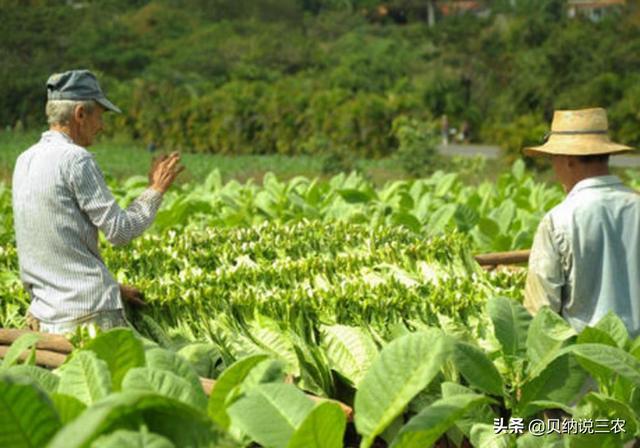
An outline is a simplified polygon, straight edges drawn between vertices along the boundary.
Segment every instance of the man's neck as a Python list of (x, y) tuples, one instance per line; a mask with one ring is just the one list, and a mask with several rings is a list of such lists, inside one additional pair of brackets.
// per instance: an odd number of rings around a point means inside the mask
[(49, 129), (51, 131), (55, 131), (60, 132), (65, 134), (75, 143), (77, 143), (77, 137), (75, 132), (74, 132), (72, 127), (68, 125), (55, 124), (51, 125)]
[(573, 174), (572, 178), (569, 181), (567, 186), (567, 194), (574, 188), (574, 186), (583, 180), (594, 177), (610, 175), (609, 167), (608, 164), (601, 164), (582, 164), (578, 166), (572, 174)]

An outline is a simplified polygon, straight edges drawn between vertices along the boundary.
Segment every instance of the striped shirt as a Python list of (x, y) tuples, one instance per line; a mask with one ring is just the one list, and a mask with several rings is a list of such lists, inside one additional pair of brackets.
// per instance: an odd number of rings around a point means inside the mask
[(45, 323), (56, 324), (78, 319), (96, 312), (122, 309), (122, 302), (118, 284), (105, 265), (98, 250), (98, 230), (102, 231), (108, 241), (115, 245), (125, 245), (150, 226), (162, 200), (162, 193), (147, 188), (125, 211), (119, 207), (108, 188), (92, 154), (74, 143), (66, 134), (54, 130), (43, 133), (40, 141), (19, 156), (13, 173), (12, 194), (15, 231), (21, 278), (31, 298), (30, 314)]
[(562, 315), (578, 331), (595, 324), (609, 312), (615, 313), (624, 323), (631, 337), (640, 336), (640, 195), (623, 185), (619, 177), (608, 175), (588, 178), (577, 183), (564, 201), (553, 209), (544, 217), (537, 230), (530, 257), (524, 304), (533, 314), (546, 305)]

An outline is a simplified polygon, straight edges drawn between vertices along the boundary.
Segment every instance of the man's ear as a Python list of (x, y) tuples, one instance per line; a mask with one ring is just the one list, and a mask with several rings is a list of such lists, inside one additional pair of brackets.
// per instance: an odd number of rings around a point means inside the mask
[(73, 113), (75, 121), (78, 122), (83, 121), (86, 116), (86, 111), (84, 106), (80, 104), (76, 106)]

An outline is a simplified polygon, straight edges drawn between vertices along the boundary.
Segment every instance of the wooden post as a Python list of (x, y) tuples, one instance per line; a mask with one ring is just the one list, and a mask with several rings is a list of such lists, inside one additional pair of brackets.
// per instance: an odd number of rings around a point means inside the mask
[(517, 251), (501, 252), (482, 254), (476, 255), (475, 258), (478, 263), (483, 266), (487, 266), (504, 265), (525, 263), (528, 262), (530, 254), (530, 250), (519, 250)]

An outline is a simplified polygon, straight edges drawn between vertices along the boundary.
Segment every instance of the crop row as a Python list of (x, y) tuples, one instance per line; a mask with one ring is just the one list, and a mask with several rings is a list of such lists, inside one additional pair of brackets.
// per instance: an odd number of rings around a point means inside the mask
[[(323, 327), (323, 342), (316, 347), (296, 342), (294, 354), (299, 370), (295, 371), (285, 351), (273, 353), (256, 344), (255, 349), (229, 365), (219, 374), (208, 399), (205, 395), (193, 365), (186, 360), (188, 345), (178, 354), (136, 337), (130, 330), (117, 329), (82, 340), (67, 362), (53, 372), (33, 366), (33, 357), (17, 366), (18, 356), (37, 342), (33, 334), (25, 335), (10, 348), (0, 369), (0, 436), (1, 446), (94, 447), (146, 446), (169, 447), (239, 447), (254, 444), (270, 448), (313, 448), (368, 447), (422, 448), (440, 440), (450, 446), (503, 447), (620, 447), (640, 435), (640, 338), (631, 341), (621, 320), (609, 313), (599, 324), (578, 334), (559, 316), (546, 308), (533, 318), (514, 300), (493, 297), (487, 304), (483, 318), (484, 335), (474, 335), (425, 326), (413, 331), (400, 332), (388, 341), (375, 341), (364, 328), (338, 325)], [(303, 393), (323, 373), (337, 385), (328, 395), (354, 409), (351, 422), (336, 401), (313, 398)], [(542, 435), (528, 431), (530, 423), (547, 421)], [(253, 337), (265, 344), (268, 334), (256, 329)], [(327, 367), (319, 373), (312, 362), (320, 359)], [(558, 416), (555, 430), (548, 412)], [(588, 390), (587, 374), (595, 379)], [(196, 359), (202, 364), (204, 351)]]
[[(223, 184), (218, 172), (214, 171), (203, 185), (186, 186), (167, 195), (164, 206), (157, 217), (156, 228), (164, 229), (191, 223), (203, 227), (227, 227), (250, 226), (265, 222), (291, 223), (305, 219), (326, 222), (340, 221), (377, 226), (400, 226), (426, 237), (456, 230), (471, 235), (472, 246), (478, 251), (495, 251), (528, 248), (531, 244), (534, 232), (543, 214), (563, 198), (559, 188), (539, 183), (526, 173), (523, 162), (517, 162), (511, 171), (503, 174), (495, 183), (485, 182), (479, 185), (466, 185), (458, 174), (438, 172), (427, 178), (392, 182), (378, 189), (369, 181), (357, 173), (336, 175), (327, 182), (300, 177), (284, 182), (269, 173), (264, 178), (262, 187), (250, 182), (243, 184), (233, 181)], [(145, 187), (145, 180), (133, 178), (118, 194), (126, 204)]]
[[(561, 189), (536, 182), (526, 171), (523, 162), (517, 162), (510, 172), (503, 173), (495, 183), (485, 181), (479, 185), (467, 185), (458, 173), (437, 172), (425, 179), (393, 181), (379, 188), (357, 173), (337, 175), (327, 181), (298, 176), (288, 181), (281, 181), (271, 174), (265, 175), (261, 186), (249, 181), (245, 185), (233, 180), (223, 184), (219, 171), (213, 171), (203, 184), (177, 186), (167, 194), (155, 221), (154, 229), (160, 231), (191, 226), (200, 228), (249, 227), (266, 222), (294, 223), (306, 220), (328, 223), (345, 222), (368, 225), (372, 227), (403, 227), (422, 237), (428, 237), (456, 231), (470, 235), (473, 250), (480, 252), (530, 248), (535, 230), (543, 214), (562, 199)], [(114, 193), (122, 205), (126, 205), (147, 187), (147, 179), (135, 176), (122, 184), (112, 184)], [(0, 242), (9, 241), (13, 238), (9, 188), (0, 185), (0, 209), (3, 213), (0, 223)]]
[[(206, 337), (211, 333), (210, 319), (223, 314), (252, 319), (256, 313), (286, 323), (302, 320), (310, 323), (369, 325), (385, 335), (392, 324), (411, 320), (433, 322), (439, 314), (464, 319), (495, 293), (519, 297), (518, 289), (522, 286), (522, 274), (485, 274), (473, 260), (468, 249), (468, 238), (459, 234), (423, 239), (405, 229), (366, 226), (346, 223), (324, 224), (317, 222), (303, 222), (293, 225), (266, 224), (250, 228), (171, 231), (161, 234), (147, 234), (125, 248), (103, 247), (103, 256), (107, 265), (120, 282), (136, 285), (143, 290), (151, 306), (145, 311), (167, 328), (182, 327), (190, 340)], [(12, 307), (19, 306), (23, 313), (27, 300), (17, 277), (17, 260), (15, 248), (8, 244), (0, 253), (0, 264), (6, 271), (0, 290), (6, 319), (16, 314)]]

